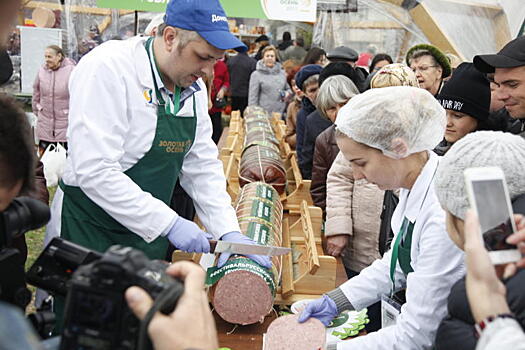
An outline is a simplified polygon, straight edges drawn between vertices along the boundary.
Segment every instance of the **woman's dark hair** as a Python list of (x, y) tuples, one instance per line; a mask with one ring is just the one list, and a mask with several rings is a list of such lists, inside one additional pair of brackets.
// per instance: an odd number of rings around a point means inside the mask
[(49, 45), (51, 46), (47, 46), (46, 49), (50, 49), (54, 51), (57, 55), (60, 54), (61, 56), (61, 60), (59, 61), (63, 61), (65, 57), (65, 54), (62, 48), (56, 45)]
[(21, 192), (26, 193), (30, 192), (33, 187), (35, 162), (34, 160), (35, 148), (32, 141), (30, 126), (25, 113), (15, 99), (3, 93), (0, 93), (0, 187), (8, 187), (13, 186), (21, 180), (23, 183)]
[(320, 58), (324, 55), (326, 55), (326, 52), (322, 49), (317, 47), (313, 47), (308, 51), (302, 63), (303, 67), (305, 65), (312, 64), (316, 64), (316, 62), (320, 60)]
[(390, 65), (391, 63), (392, 65), (393, 61), (390, 55), (383, 53), (379, 53), (374, 56), (370, 64), (369, 68), (369, 72), (372, 73), (374, 70), (376, 64), (381, 61), (385, 60), (389, 62)]

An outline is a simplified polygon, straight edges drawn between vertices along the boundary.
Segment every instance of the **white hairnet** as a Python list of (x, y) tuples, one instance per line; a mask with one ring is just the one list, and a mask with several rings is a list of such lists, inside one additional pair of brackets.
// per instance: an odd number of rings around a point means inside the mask
[(469, 206), (468, 196), (465, 187), (464, 170), (473, 167), (498, 167), (502, 169), (508, 186), (509, 196), (513, 199), (518, 196), (525, 193), (525, 139), (519, 136), (508, 133), (489, 131), (479, 131), (467, 135), (455, 143), (440, 161), (436, 174), (435, 182), (436, 194), (443, 208), (458, 218), (463, 219)]
[(432, 150), (443, 138), (446, 125), (446, 112), (433, 96), (426, 90), (414, 87), (404, 86), (398, 86), (369, 90), (352, 98), (339, 112), (336, 121), (336, 129), (355, 141), (380, 150), (387, 156), (394, 158), (404, 158), (411, 154), (427, 150)]

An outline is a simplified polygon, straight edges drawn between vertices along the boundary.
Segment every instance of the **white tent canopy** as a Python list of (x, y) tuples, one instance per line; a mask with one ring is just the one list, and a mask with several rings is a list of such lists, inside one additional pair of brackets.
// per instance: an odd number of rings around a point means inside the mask
[[(340, 45), (350, 46), (359, 51), (385, 52), (401, 62), (408, 48), (419, 43), (431, 43), (444, 51), (458, 55), (462, 59), (471, 60), (475, 54), (496, 52), (506, 43), (516, 36), (520, 30), (525, 16), (525, 2), (521, 0), (357, 0), (358, 12), (350, 12), (323, 9), (318, 11), (318, 19), (314, 29), (314, 44), (329, 50)], [(333, 3), (344, 2), (346, 0), (329, 0)]]

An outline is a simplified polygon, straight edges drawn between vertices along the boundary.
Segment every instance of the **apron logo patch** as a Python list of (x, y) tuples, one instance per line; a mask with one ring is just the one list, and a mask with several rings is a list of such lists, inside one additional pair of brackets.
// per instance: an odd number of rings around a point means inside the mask
[(190, 148), (192, 144), (192, 140), (182, 141), (164, 141), (160, 140), (158, 147), (164, 148), (166, 153), (186, 153)]
[(152, 90), (150, 89), (148, 89), (143, 91), (143, 95), (148, 104), (151, 104), (152, 102)]

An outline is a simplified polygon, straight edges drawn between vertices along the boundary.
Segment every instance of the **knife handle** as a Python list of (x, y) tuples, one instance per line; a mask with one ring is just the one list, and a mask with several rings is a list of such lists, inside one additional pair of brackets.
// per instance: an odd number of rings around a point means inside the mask
[(209, 240), (210, 249), (210, 253), (214, 253), (215, 252), (216, 244), (217, 246), (217, 241), (215, 240)]

